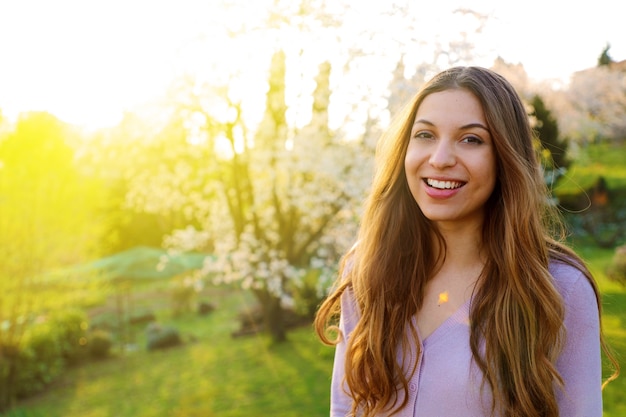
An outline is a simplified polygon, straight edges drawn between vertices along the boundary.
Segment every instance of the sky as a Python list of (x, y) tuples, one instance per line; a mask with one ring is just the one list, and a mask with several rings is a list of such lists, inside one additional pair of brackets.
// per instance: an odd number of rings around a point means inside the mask
[[(245, 7), (223, 14), (216, 0), (0, 0), (0, 110), (5, 117), (14, 118), (19, 112), (34, 110), (48, 111), (67, 122), (89, 128), (112, 126), (118, 122), (124, 112), (160, 95), (173, 78), (179, 74), (191, 57), (185, 51), (187, 46), (200, 36), (216, 37), (215, 47), (219, 49), (219, 37), (210, 29), (223, 24), (222, 20), (243, 21), (259, 15), (263, 2), (259, 0), (249, 0)], [(537, 80), (554, 79), (567, 80), (572, 73), (595, 65), (603, 47), (609, 43), (611, 57), (618, 61), (626, 59), (626, 30), (623, 25), (622, 7), (615, 0), (596, 0), (592, 3), (575, 4), (570, 1), (530, 0), (522, 2), (507, 2), (496, 0), (433, 0), (421, 3), (415, 0), (412, 9), (422, 14), (421, 21), (438, 34), (453, 34), (461, 30), (450, 17), (451, 11), (460, 7), (471, 9), (489, 16), (478, 48), (500, 56), (510, 63), (522, 63), (531, 78)], [(220, 51), (229, 60), (237, 60), (234, 52)], [(376, 19), (376, 13), (363, 13), (364, 19)], [(371, 2), (379, 6), (387, 2)]]

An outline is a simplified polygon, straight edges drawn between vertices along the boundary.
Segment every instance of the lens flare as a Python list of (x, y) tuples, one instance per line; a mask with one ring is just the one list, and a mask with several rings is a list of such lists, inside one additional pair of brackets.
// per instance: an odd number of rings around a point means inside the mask
[(438, 302), (438, 306), (440, 306), (443, 304), (448, 302), (449, 300), (449, 295), (447, 291), (446, 291), (439, 293)]

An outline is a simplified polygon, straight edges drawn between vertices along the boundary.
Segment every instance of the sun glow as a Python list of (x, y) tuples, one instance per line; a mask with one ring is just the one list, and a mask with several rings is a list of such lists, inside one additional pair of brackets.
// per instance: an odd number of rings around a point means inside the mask
[[(305, 124), (309, 117), (310, 99), (318, 63), (327, 59), (337, 61), (333, 71), (333, 96), (338, 102), (354, 104), (363, 98), (358, 82), (378, 93), (386, 89), (388, 64), (402, 51), (395, 50), (403, 39), (425, 39), (415, 44), (440, 43), (445, 46), (448, 38), (476, 42), (476, 50), (488, 57), (499, 56), (512, 63), (522, 62), (531, 77), (568, 77), (570, 73), (594, 65), (601, 50), (607, 42), (611, 44), (611, 56), (618, 61), (626, 56), (619, 5), (611, 0), (598, 0), (592, 8), (568, 8), (566, 19), (555, 18), (563, 12), (562, 7), (535, 0), (513, 6), (493, 0), (477, 0), (471, 8), (486, 17), (486, 25), (479, 41), (469, 36), (476, 25), (475, 20), (467, 27), (460, 27), (469, 19), (460, 19), (453, 11), (465, 6), (461, 0), (428, 4), (428, 13), (424, 14), (421, 5), (400, 2), (410, 15), (416, 15), (415, 27), (409, 28), (385, 19), (392, 7), (384, 2), (338, 3), (327, 6), (334, 12), (343, 7), (347, 10), (335, 32), (311, 29), (308, 36), (303, 36), (298, 21), (277, 20), (275, 31), (266, 31), (271, 6), (280, 3), (284, 12), (296, 13), (296, 2), (232, 0), (137, 1), (25, 0), (0, 2), (0, 39), (4, 39), (0, 75), (0, 109), (5, 117), (14, 118), (19, 112), (35, 110), (47, 111), (68, 122), (91, 128), (117, 125), (125, 111), (162, 96), (173, 80), (186, 74), (200, 75), (208, 82), (220, 84), (227, 78), (231, 100), (241, 102), (252, 126), (260, 119), (258, 108), (264, 108), (264, 92), (267, 87), (266, 70), (273, 50), (279, 43), (288, 53), (288, 120), (295, 125)], [(348, 68), (354, 64), (337, 55), (349, 52), (337, 48), (337, 36), (353, 37), (352, 44), (366, 54), (375, 51), (386, 58), (361, 62), (362, 68)], [(535, 27), (554, 27), (560, 38), (571, 39), (566, 45), (556, 46), (546, 41), (545, 32), (530, 30), (527, 24), (531, 20)], [(332, 125), (344, 124), (345, 109), (331, 112)], [(579, 30), (590, 20), (603, 21), (593, 32)], [(552, 59), (559, 48), (576, 47), (572, 53), (559, 53), (559, 60)], [(380, 35), (363, 39), (363, 33), (374, 26)], [(409, 67), (417, 62), (421, 55), (407, 57)], [(245, 34), (235, 41), (232, 34)]]
[(449, 300), (449, 293), (446, 291), (442, 292), (441, 292), (438, 297), (438, 306), (440, 306), (448, 302)]

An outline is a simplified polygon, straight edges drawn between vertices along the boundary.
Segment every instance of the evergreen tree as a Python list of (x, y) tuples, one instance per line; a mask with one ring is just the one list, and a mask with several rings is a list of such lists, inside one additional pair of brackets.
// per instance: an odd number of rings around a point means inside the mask
[(535, 131), (541, 143), (542, 149), (548, 151), (550, 155), (545, 163), (549, 169), (567, 169), (571, 163), (567, 156), (568, 140), (559, 138), (559, 130), (557, 121), (545, 104), (543, 100), (539, 95), (535, 95), (532, 100), (531, 104), (534, 110), (533, 115), (536, 119)]
[(610, 65), (613, 61), (609, 54), (610, 46), (611, 45), (607, 44), (598, 58), (598, 67)]

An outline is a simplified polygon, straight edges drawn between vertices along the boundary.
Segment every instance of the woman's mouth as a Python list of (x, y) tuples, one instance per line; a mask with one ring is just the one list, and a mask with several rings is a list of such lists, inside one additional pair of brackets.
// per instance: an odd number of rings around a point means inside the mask
[(423, 179), (429, 187), (444, 190), (450, 190), (459, 188), (466, 184), (464, 183), (466, 182), (454, 181), (439, 180), (429, 178)]

